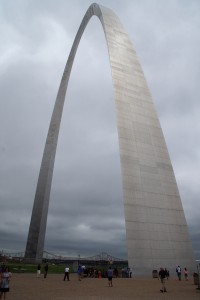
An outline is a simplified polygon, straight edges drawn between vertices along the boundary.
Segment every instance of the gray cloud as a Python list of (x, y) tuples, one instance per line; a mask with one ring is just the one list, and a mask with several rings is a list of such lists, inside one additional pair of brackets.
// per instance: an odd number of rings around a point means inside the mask
[[(102, 251), (109, 252), (115, 256), (126, 257), (126, 248), (122, 193), (120, 174), (119, 155), (116, 127), (114, 101), (107, 49), (102, 28), (97, 19), (93, 18), (88, 25), (81, 41), (71, 75), (62, 121), (56, 157), (49, 212), (45, 248), (48, 252), (77, 255), (92, 255)], [(0, 248), (24, 250), (40, 165), (48, 127), (59, 84), (66, 61), (77, 30), (90, 1), (59, 1), (59, 5), (54, 1), (22, 1), (13, 2), (2, 1), (0, 12), (0, 32), (1, 36), (0, 55), (0, 215), (1, 222), (0, 239)], [(198, 139), (199, 133), (199, 110), (200, 106), (198, 97), (200, 93), (199, 80), (199, 57), (200, 39), (198, 29), (200, 24), (199, 1), (122, 1), (101, 1), (99, 3), (109, 7), (118, 15), (132, 40), (143, 69), (155, 103), (171, 157), (181, 196), (195, 252), (199, 259), (199, 187), (200, 148)]]

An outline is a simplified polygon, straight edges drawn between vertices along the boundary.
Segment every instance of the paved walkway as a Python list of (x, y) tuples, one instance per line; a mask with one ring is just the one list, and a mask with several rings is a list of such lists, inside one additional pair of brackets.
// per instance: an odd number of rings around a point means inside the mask
[(78, 281), (77, 274), (70, 274), (70, 281), (63, 281), (63, 275), (48, 274), (47, 278), (45, 280), (41, 274), (41, 278), (36, 278), (36, 274), (12, 274), (10, 285), (10, 291), (7, 295), (7, 300), (62, 300), (66, 299), (75, 300), (126, 300), (133, 299), (140, 300), (157, 300), (161, 299), (178, 300), (200, 300), (200, 292), (194, 284), (192, 279), (188, 281), (181, 280), (180, 282), (176, 279), (170, 279), (166, 281), (167, 293), (160, 293), (160, 280), (151, 278), (145, 279), (125, 279), (123, 278), (113, 279), (113, 287), (108, 287), (107, 279), (84, 278), (82, 281)]

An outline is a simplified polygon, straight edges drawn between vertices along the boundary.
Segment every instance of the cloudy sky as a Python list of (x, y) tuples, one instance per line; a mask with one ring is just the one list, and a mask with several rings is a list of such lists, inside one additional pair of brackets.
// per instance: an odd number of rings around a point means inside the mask
[[(1, 0), (0, 9), (0, 191), (0, 250), (24, 251), (27, 237), (37, 181), (47, 132), (61, 76), (76, 33), (83, 17), (91, 2), (87, 0)], [(63, 114), (56, 157), (49, 210), (45, 246), (46, 251), (63, 255), (88, 256), (104, 251), (121, 258), (127, 257), (120, 171), (118, 141), (116, 127), (114, 101), (110, 69), (106, 44), (102, 28), (98, 19), (93, 16), (84, 33), (76, 57), (72, 71)], [(117, 14), (129, 35), (141, 64), (151, 91), (168, 147), (177, 181), (196, 256), (200, 260), (200, 183), (200, 124), (199, 120), (200, 106), (200, 37), (199, 33), (200, 23), (200, 0), (99, 0), (99, 4), (109, 7)]]

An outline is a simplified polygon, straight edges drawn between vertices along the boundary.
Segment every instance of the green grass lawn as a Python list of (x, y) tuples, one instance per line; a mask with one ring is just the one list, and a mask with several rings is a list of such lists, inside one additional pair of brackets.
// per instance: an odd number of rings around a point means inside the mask
[[(36, 273), (37, 271), (37, 266), (36, 264), (18, 263), (7, 263), (6, 265), (10, 266), (9, 267), (10, 272), (15, 273)], [(53, 264), (49, 264), (49, 268), (48, 273), (60, 274), (63, 273), (64, 275), (65, 265), (66, 264), (61, 264), (57, 265)], [(45, 264), (41, 264), (41, 273), (44, 273), (44, 268)], [(70, 272), (73, 272), (72, 266), (70, 266)]]

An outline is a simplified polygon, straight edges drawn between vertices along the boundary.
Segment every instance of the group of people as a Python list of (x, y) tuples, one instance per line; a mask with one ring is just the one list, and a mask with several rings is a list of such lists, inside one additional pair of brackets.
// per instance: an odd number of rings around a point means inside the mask
[(0, 268), (0, 300), (4, 299), (5, 300), (6, 298), (7, 291), (8, 293), (10, 289), (10, 285), (9, 285), (11, 277), (11, 272), (10, 274), (9, 269), (6, 265), (2, 265)]
[[(181, 267), (178, 265), (176, 269), (177, 277), (178, 275), (178, 280), (181, 281), (181, 277), (182, 273), (181, 271)], [(185, 266), (184, 271), (184, 276), (186, 281), (188, 281), (188, 270)]]
[[(48, 273), (49, 267), (47, 262), (44, 267), (44, 278), (46, 278)], [(37, 269), (37, 276), (39, 279), (41, 272), (41, 266), (42, 265), (38, 264)]]
[[(113, 273), (114, 272), (112, 268), (111, 267), (107, 270), (107, 274), (108, 282), (109, 287), (112, 287), (112, 283)], [(78, 265), (77, 272), (78, 277), (78, 281), (81, 281), (82, 279), (82, 275), (84, 272), (84, 267), (83, 267), (80, 265)], [(71, 280), (69, 278), (69, 270), (70, 270), (68, 266), (66, 265), (65, 269), (64, 276), (63, 280), (65, 281), (67, 277), (67, 281)], [(98, 273), (98, 278), (101, 278), (101, 273), (102, 272)]]
[[(112, 284), (113, 272), (114, 272), (112, 268), (110, 266), (108, 270), (107, 269), (107, 274), (109, 288), (110, 287), (114, 286)], [(78, 280), (81, 281), (81, 276), (84, 270), (84, 268), (79, 265), (77, 271), (78, 276)], [(98, 278), (101, 278), (101, 273), (102, 272), (98, 273)]]
[[(4, 265), (3, 264), (0, 268), (0, 300), (4, 299), (5, 300), (6, 298), (6, 293), (9, 292), (10, 287), (9, 284), (11, 278), (11, 274), (8, 267)], [(161, 287), (160, 291), (163, 293), (167, 292), (165, 284), (165, 280), (169, 278), (169, 271), (165, 268), (160, 268), (160, 270), (158, 274), (161, 281)], [(112, 268), (110, 266), (108, 270), (107, 269), (108, 286), (110, 287), (114, 286), (112, 281), (114, 272)], [(69, 281), (69, 270), (70, 270), (68, 266), (66, 266), (65, 269), (63, 281), (64, 280), (65, 281), (67, 277), (67, 281)], [(179, 264), (176, 268), (176, 272), (178, 277), (179, 282), (181, 280), (181, 276), (182, 272), (180, 265)], [(83, 268), (79, 265), (77, 271), (78, 276), (78, 280), (81, 281), (81, 277), (83, 272)], [(48, 277), (47, 276), (48, 270), (49, 268), (47, 262), (44, 267), (44, 278)], [(184, 275), (186, 282), (188, 279), (188, 270), (185, 266), (184, 271)], [(40, 277), (41, 270), (41, 266), (40, 263), (37, 267), (37, 277)]]
[[(169, 272), (166, 268), (164, 269), (165, 268), (160, 268), (159, 275), (159, 277), (161, 281), (161, 287), (160, 292), (165, 293), (163, 292), (167, 292), (165, 284), (165, 280), (169, 278)], [(179, 264), (176, 268), (176, 272), (178, 277), (178, 280), (181, 281), (181, 275), (182, 271), (180, 266)], [(185, 266), (184, 271), (185, 280), (188, 281), (188, 270)]]
[[(0, 269), (0, 300), (4, 299), (5, 300), (6, 298), (6, 293), (9, 292), (10, 287), (9, 284), (11, 278), (11, 274), (9, 271), (8, 267), (4, 265), (2, 265)], [(110, 266), (108, 270), (107, 271), (108, 284), (110, 288), (111, 287), (113, 286), (112, 282), (113, 274), (113, 270)], [(65, 281), (67, 277), (67, 281), (69, 281), (69, 270), (70, 270), (68, 266), (66, 266), (65, 269), (63, 281), (64, 280)], [(79, 264), (77, 271), (78, 276), (78, 280), (81, 281), (81, 277), (83, 270), (83, 269)], [(44, 267), (44, 278), (48, 277), (47, 276), (48, 270), (49, 268), (47, 262)], [(41, 266), (42, 265), (38, 264), (37, 269), (37, 277), (40, 277), (41, 271)]]
[[(109, 286), (112, 286), (112, 280), (114, 274), (116, 278), (117, 276), (118, 278), (118, 273), (117, 269), (114, 269), (114, 271), (111, 267), (106, 271), (107, 275)], [(64, 281), (70, 281), (69, 277), (70, 269), (68, 265), (66, 265), (64, 272), (63, 282)], [(82, 275), (84, 274), (85, 270), (85, 268), (83, 266), (79, 265), (77, 271), (78, 276), (78, 280), (81, 281)], [(44, 267), (44, 278), (48, 277), (47, 276), (48, 271), (49, 267), (47, 262)], [(37, 277), (39, 278), (41, 274), (41, 266), (39, 263), (37, 266)], [(101, 278), (101, 273), (99, 270), (98, 274), (98, 278)], [(94, 271), (96, 271), (95, 269)]]

